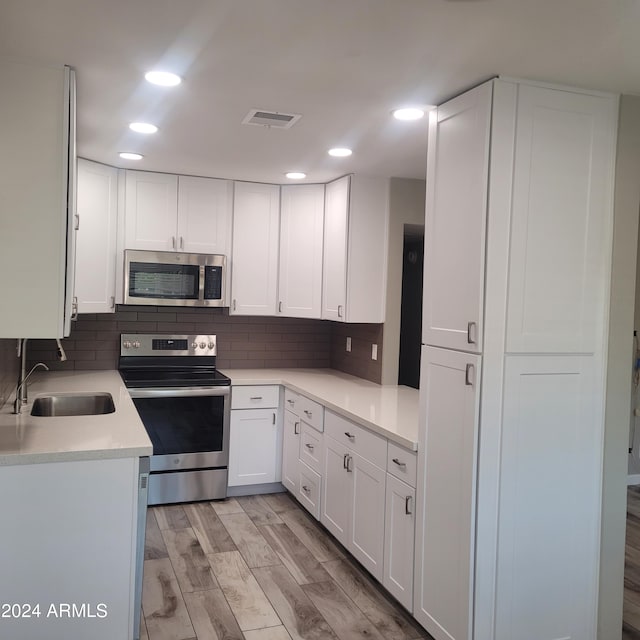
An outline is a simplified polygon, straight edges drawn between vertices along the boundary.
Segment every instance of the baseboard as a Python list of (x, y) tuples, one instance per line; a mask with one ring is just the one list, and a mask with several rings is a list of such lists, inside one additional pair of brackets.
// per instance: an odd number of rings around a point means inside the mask
[(275, 483), (270, 483), (251, 485), (244, 485), (227, 487), (227, 497), (233, 497), (253, 495), (273, 493), (280, 493), (285, 491), (284, 486), (279, 482), (273, 482)]

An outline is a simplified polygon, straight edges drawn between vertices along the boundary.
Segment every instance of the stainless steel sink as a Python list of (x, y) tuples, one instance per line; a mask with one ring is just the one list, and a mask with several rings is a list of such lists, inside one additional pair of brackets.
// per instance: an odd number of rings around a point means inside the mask
[(106, 393), (84, 394), (63, 394), (38, 397), (34, 402), (31, 412), (31, 416), (46, 416), (50, 417), (63, 416), (75, 416), (98, 415), (107, 414), (115, 412), (115, 406), (111, 394)]

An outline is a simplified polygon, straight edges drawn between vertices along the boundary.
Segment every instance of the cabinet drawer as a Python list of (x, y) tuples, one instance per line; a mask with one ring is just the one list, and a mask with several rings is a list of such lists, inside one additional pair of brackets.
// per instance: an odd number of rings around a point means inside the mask
[(388, 442), (387, 463), (386, 469), (389, 473), (402, 480), (415, 489), (416, 483), (416, 474), (417, 454), (391, 442)]
[(316, 519), (320, 519), (320, 502), (321, 476), (313, 470), (307, 466), (304, 462), (300, 462), (300, 478), (298, 498), (300, 502)]
[(294, 392), (289, 389), (285, 388), (284, 393), (285, 404), (284, 405), (286, 409), (299, 416), (299, 401), (300, 395)]
[(267, 386), (232, 386), (231, 409), (237, 409), (266, 408), (277, 408), (279, 404), (279, 385), (271, 385)]
[(346, 446), (367, 460), (381, 468), (386, 468), (387, 450), (387, 441), (386, 439), (330, 411), (326, 411), (325, 420), (325, 428), (327, 433), (338, 442)]
[(303, 396), (299, 396), (298, 407), (298, 414), (302, 420), (317, 430), (322, 432), (324, 429), (324, 407), (320, 404)]
[(315, 471), (321, 474), (323, 451), (323, 435), (319, 432), (302, 421), (301, 428), (299, 458)]

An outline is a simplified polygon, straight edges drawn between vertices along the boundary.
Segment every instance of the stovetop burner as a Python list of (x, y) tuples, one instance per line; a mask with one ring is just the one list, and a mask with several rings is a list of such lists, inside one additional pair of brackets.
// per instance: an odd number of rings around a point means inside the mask
[(230, 378), (216, 370), (195, 370), (191, 369), (183, 370), (176, 369), (172, 370), (136, 369), (123, 369), (121, 364), (120, 373), (125, 383), (128, 388), (148, 388), (152, 387), (167, 388), (223, 386), (230, 385)]

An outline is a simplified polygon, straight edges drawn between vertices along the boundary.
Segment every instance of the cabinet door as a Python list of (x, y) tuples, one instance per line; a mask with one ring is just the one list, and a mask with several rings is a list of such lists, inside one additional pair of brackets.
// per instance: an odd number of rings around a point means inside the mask
[(415, 489), (388, 473), (386, 479), (385, 545), (383, 585), (405, 607), (411, 612), (413, 605), (414, 549), (415, 523)]
[(492, 90), (492, 83), (486, 83), (446, 103), (430, 113), (425, 228), (423, 331), (423, 343), (478, 353), (482, 351), (482, 330), (484, 283), (484, 260)]
[(351, 491), (352, 474), (347, 471), (346, 467), (349, 454), (349, 449), (325, 435), (322, 499), (321, 504), (321, 522), (342, 544), (348, 545), (348, 531), (350, 518), (352, 489)]
[(476, 472), (480, 372), (481, 357), (475, 355), (424, 346), (422, 357), (420, 448), (418, 454), (418, 495), (422, 496), (417, 508), (416, 574), (414, 588), (414, 616), (434, 637), (454, 640), (470, 639), (474, 563)]
[(282, 483), (294, 496), (298, 496), (299, 471), (300, 423), (298, 417), (290, 411), (285, 410), (284, 415), (284, 422), (282, 468)]
[(282, 186), (279, 280), (279, 313), (287, 316), (311, 318), (321, 318), (323, 228), (324, 212), (324, 185), (314, 185)]
[(231, 286), (232, 304), (229, 313), (241, 315), (275, 315), (276, 311), (278, 272), (279, 210), (279, 186), (251, 183), (236, 182), (234, 188), (233, 243), (231, 271)]
[(117, 190), (118, 170), (112, 167), (82, 159), (78, 159), (78, 177), (77, 208), (80, 222), (77, 235), (75, 288), (79, 313), (109, 313), (115, 310), (116, 237), (117, 229)]
[(277, 409), (250, 409), (248, 410), (235, 410), (231, 412), (229, 456), (229, 486), (248, 485), (277, 482), (278, 440)]
[(324, 227), (322, 319), (341, 321), (345, 321), (347, 269), (347, 245), (350, 177), (347, 176), (326, 185), (325, 190), (325, 212)]
[(386, 472), (358, 454), (353, 453), (347, 463), (347, 471), (351, 475), (352, 491), (350, 514), (349, 541), (348, 548), (357, 560), (375, 577), (381, 582), (383, 578), (385, 499)]
[(127, 171), (125, 185), (125, 249), (134, 249), (164, 251), (177, 250), (177, 191), (178, 177), (174, 175), (157, 173), (134, 171)]
[(233, 182), (219, 179), (180, 176), (178, 183), (178, 203), (177, 242), (179, 250), (196, 253), (228, 255), (230, 246), (232, 194)]

